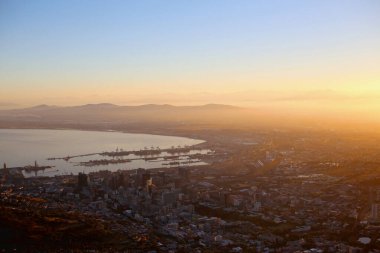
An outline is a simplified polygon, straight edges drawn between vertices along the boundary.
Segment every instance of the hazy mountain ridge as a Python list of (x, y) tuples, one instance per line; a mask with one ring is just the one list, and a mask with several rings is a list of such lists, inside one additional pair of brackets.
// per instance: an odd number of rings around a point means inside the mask
[(109, 103), (101, 103), (97, 104), (88, 104), (76, 106), (59, 106), (42, 104), (36, 106), (18, 109), (10, 109), (0, 110), (0, 116), (2, 115), (22, 113), (30, 113), (54, 111), (60, 112), (65, 111), (69, 111), (76, 112), (74, 111), (93, 110), (101, 110), (134, 111), (138, 111), (147, 110), (145, 111), (154, 110), (172, 110), (170, 111), (179, 110), (227, 110), (225, 109), (234, 110), (242, 109), (244, 108), (229, 105), (217, 104), (211, 104), (192, 106), (176, 106), (168, 104), (147, 104), (135, 106), (121, 106)]
[(229, 120), (231, 116), (245, 109), (228, 105), (215, 104), (211, 104), (196, 106), (176, 106), (165, 104), (161, 105), (153, 104), (148, 104), (137, 106), (122, 106), (105, 103), (100, 104), (88, 104), (84, 105), (63, 107), (46, 105), (40, 105), (28, 108), (8, 110), (0, 110), (0, 121), (27, 121), (56, 122), (65, 123), (69, 122), (86, 123), (97, 123), (107, 122), (118, 123), (155, 122), (159, 123), (182, 122), (209, 122), (218, 121), (227, 115), (226, 119)]
[[(123, 106), (107, 103), (90, 104), (75, 106), (64, 106), (40, 105), (22, 109), (0, 110), (0, 128), (64, 128), (97, 129), (101, 130), (112, 129), (117, 129), (125, 131), (146, 132), (156, 132), (160, 129), (166, 133), (171, 133), (183, 129), (189, 130), (200, 129), (239, 129), (272, 128), (276, 129), (293, 128), (310, 130), (322, 129), (330, 131), (336, 129), (369, 132), (366, 122), (342, 120), (335, 118), (328, 119), (324, 117), (313, 115), (298, 115), (274, 110), (252, 109), (221, 104), (211, 104), (192, 106), (177, 106), (166, 104), (147, 104), (135, 106)], [(378, 132), (374, 128), (370, 132)]]

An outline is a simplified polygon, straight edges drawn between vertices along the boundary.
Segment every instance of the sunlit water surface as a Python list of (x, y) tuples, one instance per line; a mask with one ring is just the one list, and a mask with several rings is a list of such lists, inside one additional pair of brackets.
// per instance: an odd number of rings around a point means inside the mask
[[(179, 137), (142, 134), (134, 134), (115, 132), (83, 131), (75, 130), (17, 129), (0, 129), (0, 160), (1, 164), (6, 163), (7, 167), (22, 167), (28, 165), (34, 165), (35, 161), (41, 166), (55, 166), (52, 168), (43, 170), (36, 172), (24, 173), (26, 177), (35, 176), (49, 176), (71, 174), (76, 174), (80, 172), (88, 173), (94, 171), (105, 170), (116, 171), (120, 169), (152, 168), (169, 167), (168, 162), (162, 159), (147, 161), (143, 159), (136, 160), (126, 163), (95, 166), (88, 167), (78, 165), (79, 162), (102, 159), (113, 159), (109, 157), (97, 155), (73, 158), (68, 161), (62, 160), (47, 160), (47, 158), (58, 157), (63, 157), (96, 153), (119, 150), (129, 151), (136, 150), (156, 148), (164, 149), (181, 146), (191, 146), (204, 142), (201, 140)], [(200, 165), (205, 163), (195, 160), (191, 161), (187, 155), (197, 153), (205, 154), (210, 150), (193, 150), (188, 153), (178, 154), (181, 158), (174, 160), (181, 162), (191, 162), (191, 165)], [(145, 158), (132, 155), (118, 158), (127, 159)], [(158, 156), (168, 155), (167, 153), (163, 153)]]

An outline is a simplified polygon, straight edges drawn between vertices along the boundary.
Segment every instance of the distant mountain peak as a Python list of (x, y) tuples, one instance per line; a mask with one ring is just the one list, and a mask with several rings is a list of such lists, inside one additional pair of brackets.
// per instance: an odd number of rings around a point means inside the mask
[(37, 105), (33, 107), (30, 108), (44, 108), (51, 107), (49, 105), (45, 104), (39, 104), (41, 105)]
[(152, 108), (157, 107), (155, 108), (162, 107), (175, 107), (175, 106), (168, 104), (142, 104), (144, 105), (135, 106), (137, 107)]
[(28, 108), (24, 108), (27, 109), (36, 110), (40, 110), (51, 109), (59, 107), (57, 106), (49, 105), (45, 104), (42, 104)]
[(217, 109), (237, 109), (238, 107), (230, 105), (221, 104), (209, 103), (211, 104), (206, 104), (202, 107)]
[(119, 106), (111, 103), (98, 103), (96, 104), (88, 104), (80, 106), (78, 107), (117, 107)]
[(153, 110), (180, 110), (184, 109), (189, 110), (193, 109), (196, 110), (231, 110), (241, 108), (236, 106), (221, 104), (216, 104), (212, 103), (203, 105), (189, 105), (185, 106), (166, 104), (148, 104), (129, 106), (123, 106), (117, 105), (110, 103), (96, 103), (92, 104), (89, 104), (73, 106), (59, 106), (43, 104), (38, 105), (31, 107), (20, 109), (14, 109), (10, 111), (20, 111), (24, 112), (27, 111), (35, 112), (42, 111), (51, 111), (55, 109), (66, 110), (74, 110), (78, 109), (83, 110), (91, 110), (91, 111), (99, 109), (105, 109), (110, 110), (114, 109), (121, 110), (142, 110), (146, 111)]

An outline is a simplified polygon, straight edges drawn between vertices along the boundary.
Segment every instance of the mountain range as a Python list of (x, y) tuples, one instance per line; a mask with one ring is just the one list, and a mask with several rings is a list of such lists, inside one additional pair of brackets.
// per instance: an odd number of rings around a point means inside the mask
[(148, 104), (137, 106), (122, 106), (106, 103), (99, 104), (89, 104), (77, 106), (62, 106), (40, 105), (28, 108), (7, 110), (0, 110), (0, 127), (72, 127), (76, 128), (80, 127), (101, 128), (115, 128), (119, 127), (136, 128), (144, 128), (167, 127), (193, 125), (215, 125), (236, 123), (241, 122), (243, 114), (247, 114), (247, 109), (228, 105), (218, 104), (211, 104), (196, 106), (176, 106), (165, 104), (161, 105), (153, 104)]

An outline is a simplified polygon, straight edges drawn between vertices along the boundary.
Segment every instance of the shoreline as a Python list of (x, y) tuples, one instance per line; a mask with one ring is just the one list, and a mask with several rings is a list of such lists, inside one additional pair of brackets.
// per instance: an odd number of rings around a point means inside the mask
[[(171, 135), (152, 133), (148, 131), (142, 132), (137, 132), (121, 130), (107, 129), (94, 129), (62, 128), (48, 128), (44, 127), (38, 128), (29, 128), (31, 127), (25, 128), (1, 128), (0, 126), (0, 130), (18, 130), (22, 131), (23, 130), (27, 131), (32, 130), (32, 131), (36, 130), (49, 131), (49, 130), (54, 131), (77, 131), (86, 132), (109, 133), (128, 134), (132, 135), (139, 134), (149, 136), (171, 137), (182, 138), (198, 142), (200, 142), (192, 145), (190, 144), (187, 146), (196, 149), (202, 148), (209, 143), (205, 140), (199, 139), (188, 137), (190, 136)], [(152, 170), (161, 169), (166, 169), (172, 166), (166, 166), (149, 168), (148, 166), (147, 170), (154, 169)], [(40, 175), (36, 177), (53, 177), (46, 175)], [(104, 168), (104, 170), (108, 170), (112, 172), (114, 170), (110, 169)], [(134, 168), (129, 169), (121, 169), (124, 170), (134, 170)], [(21, 173), (28, 178), (31, 177)], [(20, 168), (26, 166), (19, 166)], [(48, 157), (46, 160), (50, 160)], [(58, 174), (62, 176), (64, 174)], [(81, 154), (77, 156), (82, 156)], [(99, 171), (96, 170), (92, 172)], [(132, 151), (133, 147), (131, 150)], [(200, 165), (195, 165), (198, 166)], [(59, 175), (54, 175), (57, 176)], [(31, 176), (34, 177), (36, 176)]]
[(31, 127), (23, 128), (18, 127), (12, 128), (8, 128), (0, 127), (0, 130), (53, 130), (74, 131), (93, 132), (106, 133), (104, 132), (113, 133), (134, 134), (150, 135), (155, 136), (172, 137), (185, 138), (194, 140), (199, 141), (203, 141), (200, 143), (188, 146), (195, 146), (208, 143), (210, 141), (206, 140), (197, 138), (189, 136), (183, 135), (168, 134), (162, 133), (154, 133), (147, 131), (135, 131), (116, 130), (110, 129), (109, 130), (103, 129), (93, 129), (71, 128), (48, 128), (44, 127), (38, 128), (29, 128)]

